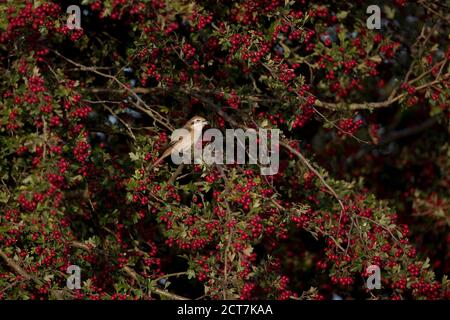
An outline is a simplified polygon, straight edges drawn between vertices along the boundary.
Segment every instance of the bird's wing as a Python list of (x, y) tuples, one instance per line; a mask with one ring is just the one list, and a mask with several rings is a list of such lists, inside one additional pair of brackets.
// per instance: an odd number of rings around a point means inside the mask
[(160, 162), (171, 154), (172, 151), (177, 142), (179, 142), (182, 138), (181, 136), (180, 139), (177, 141), (171, 141), (167, 147), (164, 151), (161, 157), (156, 161), (154, 165), (155, 165)]
[(186, 137), (187, 140), (187, 137), (179, 136), (178, 139), (172, 139), (171, 141), (166, 148), (162, 155), (154, 164), (154, 167), (157, 163), (158, 165), (162, 160), (171, 155), (171, 154), (174, 149), (175, 148), (180, 149), (177, 151), (180, 151), (184, 149), (186, 144), (190, 145), (189, 144), (187, 141), (187, 143), (183, 143), (183, 141)]
[(171, 140), (171, 141), (167, 147), (167, 149), (170, 149), (171, 148), (176, 144), (182, 141), (184, 137), (183, 136), (179, 136), (178, 139), (175, 139)]

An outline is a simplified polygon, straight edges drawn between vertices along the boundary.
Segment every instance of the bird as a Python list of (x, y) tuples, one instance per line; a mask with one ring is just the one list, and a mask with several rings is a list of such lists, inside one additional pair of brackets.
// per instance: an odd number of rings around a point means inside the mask
[(204, 118), (200, 116), (194, 116), (188, 121), (186, 123), (182, 128), (187, 130), (188, 134), (177, 137), (177, 140), (172, 140), (161, 156), (157, 161), (153, 163), (153, 168), (159, 164), (166, 158), (172, 154), (172, 152), (184, 153), (189, 151), (193, 146), (201, 140), (202, 136), (202, 131), (205, 126), (209, 125), (209, 122)]

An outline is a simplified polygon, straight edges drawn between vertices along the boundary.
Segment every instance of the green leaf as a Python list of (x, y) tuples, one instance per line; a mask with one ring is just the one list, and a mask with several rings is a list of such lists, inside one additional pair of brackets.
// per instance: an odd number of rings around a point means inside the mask
[(429, 268), (430, 264), (430, 260), (431, 259), (427, 258), (426, 259), (422, 266), (422, 270), (424, 270), (428, 268)]
[(138, 154), (131, 152), (129, 154), (130, 158), (132, 161), (136, 161), (140, 160), (140, 158)]
[(195, 271), (191, 269), (187, 271), (187, 273), (188, 279), (192, 279), (195, 278)]
[(347, 11), (341, 11), (335, 16), (340, 20), (345, 19), (348, 15), (349, 12)]
[(0, 192), (0, 202), (3, 203), (7, 203), (9, 199), (9, 194), (6, 192)]
[(396, 11), (395, 8), (392, 8), (386, 5), (383, 8), (387, 18), (389, 19), (393, 19), (395, 16)]
[(5, 227), (0, 227), (0, 233), (5, 233), (13, 228), (9, 227), (3, 226)]

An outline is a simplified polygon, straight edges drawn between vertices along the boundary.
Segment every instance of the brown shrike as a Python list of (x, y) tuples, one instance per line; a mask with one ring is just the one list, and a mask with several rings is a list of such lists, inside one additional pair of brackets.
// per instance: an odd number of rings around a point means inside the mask
[(178, 136), (176, 140), (172, 140), (169, 145), (163, 153), (161, 157), (153, 164), (153, 167), (161, 163), (164, 159), (172, 154), (172, 152), (185, 153), (189, 151), (196, 144), (202, 139), (202, 131), (205, 126), (209, 124), (207, 120), (200, 116), (193, 116), (183, 127), (183, 129), (186, 129), (188, 133), (180, 136)]

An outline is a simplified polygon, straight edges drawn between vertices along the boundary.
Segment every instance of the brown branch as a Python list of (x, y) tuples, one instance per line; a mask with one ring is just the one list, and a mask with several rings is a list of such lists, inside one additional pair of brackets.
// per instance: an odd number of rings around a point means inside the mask
[[(0, 249), (0, 257), (4, 260), (6, 264), (18, 274), (23, 277), (25, 281), (32, 281), (39, 286), (43, 285), (44, 283), (43, 281), (36, 277), (28, 273), (17, 263), (12, 259), (10, 258)], [(61, 299), (63, 298), (62, 294), (66, 294), (70, 297), (73, 297), (72, 293), (70, 292), (66, 289), (60, 290), (53, 289), (49, 290), (57, 297)], [(6, 291), (7, 287), (5, 290), (2, 291)]]
[(158, 282), (157, 281), (171, 277), (176, 277), (184, 275), (187, 275), (187, 272), (185, 271), (182, 272), (173, 273), (169, 274), (166, 274), (155, 279), (152, 281), (154, 281)]
[(181, 173), (184, 167), (184, 165), (183, 163), (179, 165), (177, 169), (172, 175), (170, 179), (168, 180), (167, 184), (169, 185), (174, 183), (177, 178)]
[[(151, 291), (162, 296), (175, 300), (189, 300), (189, 299), (178, 295), (156, 288), (152, 288)], [(125, 266), (122, 268), (127, 275), (128, 275), (134, 280), (138, 282), (141, 282), (140, 277), (136, 272), (128, 266)], [(99, 249), (89, 247), (89, 246), (83, 243), (76, 241), (72, 241), (70, 244), (72, 247), (82, 249), (88, 251), (90, 251), (94, 249), (99, 251)]]
[(14, 271), (27, 280), (32, 280), (37, 283), (40, 284), (41, 282), (40, 280), (29, 274), (18, 264), (12, 259), (10, 258), (0, 249), (0, 257), (3, 258), (3, 259), (9, 267), (13, 269)]
[[(379, 102), (372, 102), (354, 103), (346, 104), (345, 102), (339, 103), (324, 102), (320, 100), (316, 99), (315, 104), (316, 106), (326, 108), (332, 110), (342, 110), (340, 109), (349, 110), (374, 109), (385, 108), (400, 100), (404, 98), (409, 94), (404, 93), (398, 95), (394, 97), (390, 97), (386, 100)], [(439, 83), (442, 81), (450, 77), (450, 73), (447, 73), (440, 78), (433, 81), (420, 86), (415, 87), (416, 92)], [(416, 81), (424, 75), (421, 75), (407, 83), (412, 83)]]
[(418, 3), (418, 4), (422, 5), (425, 9), (425, 10), (429, 11), (433, 14), (442, 19), (448, 24), (450, 24), (450, 19), (448, 15), (444, 15), (432, 8), (430, 3), (428, 6), (426, 2), (430, 0), (425, 1), (423, 0), (419, 0)]
[[(227, 239), (224, 251), (224, 270), (223, 293), (223, 299), (225, 300), (229, 297), (227, 296), (228, 284), (228, 253), (231, 246), (232, 238), (234, 234), (234, 228), (228, 235), (228, 239)], [(220, 173), (224, 181), (224, 188), (226, 193), (231, 195), (231, 190), (229, 190), (228, 183), (228, 179), (222, 167), (216, 164), (216, 167)], [(231, 207), (227, 199), (224, 199), (227, 210), (226, 221), (225, 227), (231, 220), (232, 216), (232, 212)]]

